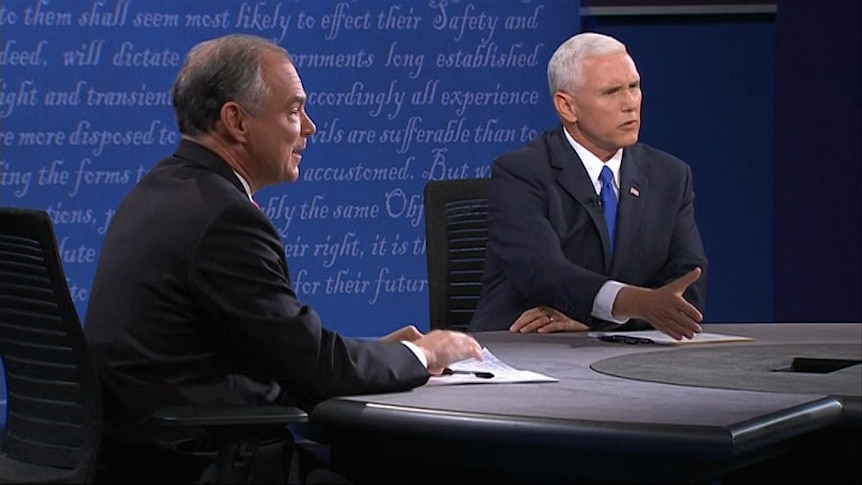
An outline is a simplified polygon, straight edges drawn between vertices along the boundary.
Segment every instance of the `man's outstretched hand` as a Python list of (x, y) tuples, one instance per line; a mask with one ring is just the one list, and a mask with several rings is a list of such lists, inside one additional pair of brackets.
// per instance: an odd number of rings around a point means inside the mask
[(703, 319), (701, 312), (683, 298), (683, 294), (689, 286), (699, 279), (702, 272), (701, 268), (696, 268), (690, 272), (660, 288), (652, 289), (634, 286), (625, 287), (619, 291), (612, 312), (615, 318), (638, 318), (646, 321), (656, 329), (678, 340), (685, 338), (691, 338), (701, 331), (700, 323)]

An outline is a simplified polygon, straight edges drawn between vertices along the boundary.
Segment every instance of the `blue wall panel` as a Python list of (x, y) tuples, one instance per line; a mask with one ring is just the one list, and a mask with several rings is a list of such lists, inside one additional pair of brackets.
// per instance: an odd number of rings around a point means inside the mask
[(776, 73), (780, 81), (776, 85), (776, 133), (775, 296), (776, 320), (798, 322), (823, 321), (841, 322), (862, 320), (862, 61), (862, 4), (856, 0), (833, 0), (817, 3), (780, 0), (778, 4)]
[(376, 1), (231, 1), (97, 0), (87, 1), (5, 0), (3, 6), (0, 60), (2, 67), (0, 204), (44, 208), (53, 216), (68, 280), (80, 314), (84, 314), (104, 231), (117, 204), (144, 172), (173, 150), (177, 139), (168, 92), (186, 51), (200, 40), (235, 32), (252, 33), (274, 39), (291, 51), (308, 95), (308, 112), (320, 128), (305, 151), (299, 183), (267, 188), (255, 196), (288, 243), (288, 264), (300, 298), (317, 309), (328, 327), (353, 335), (380, 335), (409, 322), (428, 328), (428, 303), (421, 190), (430, 179), (487, 176), (490, 163), (497, 154), (519, 146), (556, 122), (547, 91), (546, 64), (557, 45), (577, 31), (579, 2), (567, 0), (501, 1), (482, 0)]
[(693, 167), (696, 215), (710, 265), (706, 322), (767, 322), (773, 320), (773, 205), (774, 24), (772, 15), (750, 17), (682, 16), (585, 18), (585, 29), (610, 34), (625, 42), (637, 65), (642, 78), (644, 95), (641, 140), (680, 157)]

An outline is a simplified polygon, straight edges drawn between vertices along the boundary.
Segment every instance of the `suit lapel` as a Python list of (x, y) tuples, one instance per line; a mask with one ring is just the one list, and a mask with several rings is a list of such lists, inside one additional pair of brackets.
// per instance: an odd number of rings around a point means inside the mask
[(616, 224), (616, 247), (610, 274), (612, 276), (616, 275), (625, 262), (630, 261), (638, 243), (636, 239), (646, 197), (648, 196), (647, 189), (647, 179), (642, 166), (642, 160), (634, 155), (632, 149), (626, 148), (623, 152), (623, 158), (620, 171), (620, 185), (619, 200)]
[(568, 142), (560, 129), (554, 133), (553, 143), (550, 143), (551, 154), (550, 159), (552, 167), (558, 170), (557, 183), (582, 206), (592, 221), (599, 235), (603, 249), (605, 264), (605, 271), (609, 271), (611, 266), (609, 235), (604, 217), (600, 207), (594, 186), (582, 162), (575, 151)]

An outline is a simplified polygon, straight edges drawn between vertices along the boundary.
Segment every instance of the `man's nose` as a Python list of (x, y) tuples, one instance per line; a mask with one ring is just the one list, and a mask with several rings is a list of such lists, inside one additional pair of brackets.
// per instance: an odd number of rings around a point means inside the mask
[(312, 119), (306, 114), (305, 114), (303, 118), (303, 128), (302, 132), (304, 136), (309, 136), (313, 135), (316, 131), (316, 126)]
[(622, 109), (625, 111), (630, 111), (635, 110), (638, 106), (640, 102), (640, 93), (636, 90), (630, 89), (625, 92), (622, 99)]

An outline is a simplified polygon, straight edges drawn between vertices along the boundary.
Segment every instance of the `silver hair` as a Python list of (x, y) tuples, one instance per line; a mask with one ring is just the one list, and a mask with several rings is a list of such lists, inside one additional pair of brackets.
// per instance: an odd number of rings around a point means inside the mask
[(550, 91), (552, 96), (559, 91), (563, 91), (573, 94), (579, 89), (582, 83), (582, 63), (584, 58), (595, 55), (612, 54), (622, 52), (627, 52), (626, 47), (623, 43), (612, 37), (601, 34), (588, 32), (574, 35), (558, 47), (549, 62), (547, 72)]
[(253, 114), (259, 111), (268, 98), (269, 89), (263, 77), (261, 63), (263, 51), (270, 51), (282, 54), (290, 61), (289, 53), (280, 46), (260, 37), (241, 34), (233, 34), (199, 43), (192, 48), (187, 55), (172, 88), (172, 95), (177, 124), (180, 133), (192, 136), (210, 132), (218, 121), (222, 106), (229, 101), (234, 101)]

